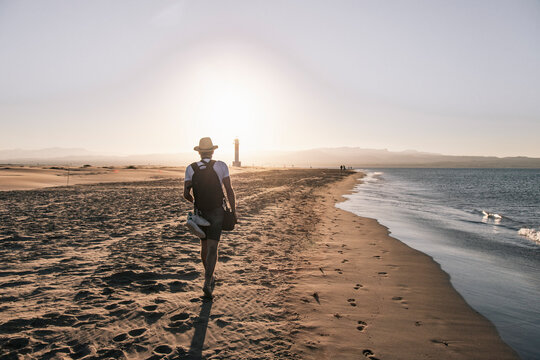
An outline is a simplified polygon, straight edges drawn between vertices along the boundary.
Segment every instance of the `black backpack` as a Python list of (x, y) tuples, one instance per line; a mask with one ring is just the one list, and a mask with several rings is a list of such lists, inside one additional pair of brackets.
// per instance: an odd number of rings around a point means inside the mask
[(221, 183), (217, 174), (214, 169), (214, 165), (216, 161), (212, 160), (207, 163), (203, 161), (203, 165), (199, 166), (196, 161), (190, 165), (194, 171), (192, 179), (192, 183), (195, 202), (195, 207), (200, 210), (205, 211), (212, 210), (222, 206), (224, 200), (224, 196)]

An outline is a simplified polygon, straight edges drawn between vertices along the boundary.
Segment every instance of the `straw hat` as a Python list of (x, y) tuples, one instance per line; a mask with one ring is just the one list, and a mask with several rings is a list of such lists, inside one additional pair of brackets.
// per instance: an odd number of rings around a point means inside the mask
[(194, 150), (199, 152), (202, 151), (209, 151), (217, 149), (218, 147), (217, 145), (213, 145), (212, 141), (210, 137), (203, 137), (205, 138), (201, 138), (199, 142), (199, 146), (194, 147)]

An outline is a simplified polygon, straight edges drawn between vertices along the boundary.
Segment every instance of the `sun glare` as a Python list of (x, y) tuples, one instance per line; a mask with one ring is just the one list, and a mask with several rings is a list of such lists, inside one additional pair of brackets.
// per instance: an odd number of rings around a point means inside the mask
[[(271, 144), (274, 137), (278, 135), (279, 121), (278, 114), (275, 110), (282, 94), (278, 94), (275, 76), (266, 71), (264, 66), (251, 59), (225, 57), (219, 58), (213, 57), (212, 60), (200, 61), (191, 69), (183, 84), (183, 97), (182, 117), (192, 125), (191, 129), (196, 130), (196, 136), (212, 136), (217, 142), (226, 145), (232, 144), (233, 138), (240, 137), (244, 149), (260, 150), (265, 144)], [(229, 147), (225, 147), (224, 151), (228, 152)]]
[(239, 79), (225, 79), (215, 78), (213, 79), (206, 79), (203, 92), (198, 104), (199, 116), (202, 126), (206, 125), (207, 130), (216, 129), (220, 129), (220, 136), (228, 137), (261, 133), (262, 124), (257, 120), (265, 110), (263, 100), (254, 88), (243, 82)]

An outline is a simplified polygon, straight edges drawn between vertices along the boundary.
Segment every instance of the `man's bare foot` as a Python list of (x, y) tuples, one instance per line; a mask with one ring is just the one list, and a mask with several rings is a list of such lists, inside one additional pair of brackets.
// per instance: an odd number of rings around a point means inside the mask
[(214, 297), (212, 296), (213, 288), (213, 282), (211, 281), (209, 282), (205, 281), (203, 288), (203, 292), (206, 297), (210, 298)]

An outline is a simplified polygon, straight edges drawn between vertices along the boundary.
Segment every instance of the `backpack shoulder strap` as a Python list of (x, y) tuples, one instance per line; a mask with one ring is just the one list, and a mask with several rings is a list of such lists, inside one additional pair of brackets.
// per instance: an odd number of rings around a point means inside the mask
[(208, 168), (209, 168), (213, 171), (217, 178), (220, 184), (221, 185), (222, 185), (222, 181), (217, 172), (214, 168), (214, 166), (216, 162), (215, 160), (211, 160), (208, 164)]
[(200, 170), (199, 166), (198, 166), (197, 162), (195, 162), (190, 165), (192, 168), (194, 172), (194, 173), (198, 173)]

